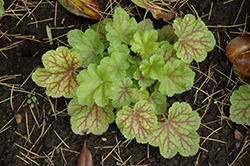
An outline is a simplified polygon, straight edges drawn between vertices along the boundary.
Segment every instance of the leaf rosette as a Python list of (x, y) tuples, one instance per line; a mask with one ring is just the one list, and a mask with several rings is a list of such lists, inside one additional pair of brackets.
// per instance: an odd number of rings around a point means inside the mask
[[(167, 97), (187, 91), (193, 86), (195, 74), (186, 64), (195, 59), (198, 63), (207, 57), (207, 51), (211, 51), (215, 44), (213, 35), (201, 20), (189, 14), (182, 19), (177, 17), (172, 26), (168, 25), (159, 30), (155, 30), (152, 21), (145, 19), (137, 24), (135, 18), (130, 18), (129, 14), (117, 6), (114, 12), (113, 19), (105, 19), (83, 32), (76, 29), (68, 32), (68, 41), (72, 48), (60, 47), (55, 51), (48, 51), (42, 58), (45, 68), (39, 68), (33, 73), (32, 78), (39, 86), (47, 88), (46, 93), (54, 98), (62, 96), (73, 99), (69, 102), (68, 112), (71, 117), (70, 121), (73, 132), (78, 134), (91, 133), (99, 135), (107, 131), (109, 124), (115, 121), (122, 134), (128, 139), (135, 139), (141, 143), (149, 143), (154, 146), (159, 146), (162, 156), (170, 158), (179, 153), (184, 156), (188, 156), (196, 154), (199, 148), (199, 136), (196, 132), (200, 124), (200, 119), (198, 113), (193, 111), (187, 103), (174, 103), (171, 108), (167, 111)], [(233, 112), (231, 118), (241, 124), (249, 124), (249, 105), (244, 105), (244, 101), (249, 103), (249, 90), (241, 88), (246, 90), (240, 93), (236, 91), (231, 99)], [(156, 16), (160, 14), (153, 2), (146, 0), (136, 0), (139, 6), (145, 7)], [(162, 116), (163, 122), (157, 122), (157, 116)], [(113, 111), (116, 107), (116, 117)], [(168, 114), (167, 119), (164, 114)]]

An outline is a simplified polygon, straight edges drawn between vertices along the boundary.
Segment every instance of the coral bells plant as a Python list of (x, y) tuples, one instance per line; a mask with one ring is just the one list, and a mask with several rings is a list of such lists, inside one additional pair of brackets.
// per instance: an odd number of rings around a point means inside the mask
[(175, 156), (178, 152), (184, 156), (195, 155), (199, 148), (199, 136), (196, 131), (200, 125), (200, 118), (197, 112), (193, 111), (190, 105), (184, 102), (177, 102), (167, 109), (167, 98), (191, 89), (194, 82), (195, 73), (186, 64), (194, 61), (201, 62), (206, 58), (207, 52), (212, 50), (215, 45), (215, 40), (213, 35), (208, 29), (202, 21), (189, 14), (182, 18), (175, 19), (173, 25), (168, 25), (159, 30), (155, 30), (150, 19), (146, 19), (138, 23), (132, 18), (121, 8), (116, 8), (112, 19), (105, 19), (92, 26), (84, 32), (77, 29), (69, 31), (68, 36), (68, 43), (72, 46), (71, 50), (66, 47), (59, 47), (55, 50), (51, 50), (43, 55), (42, 60), (45, 68), (39, 68), (33, 73), (32, 78), (39, 86), (47, 88), (46, 92), (49, 96), (56, 97), (60, 97), (73, 98), (68, 105), (68, 114), (71, 116), (70, 121), (73, 132), (77, 134), (94, 133), (92, 134), (100, 135), (107, 131), (109, 125), (115, 121), (122, 134), (128, 139), (135, 139), (140, 143), (147, 143), (160, 148), (161, 155), (167, 158)]

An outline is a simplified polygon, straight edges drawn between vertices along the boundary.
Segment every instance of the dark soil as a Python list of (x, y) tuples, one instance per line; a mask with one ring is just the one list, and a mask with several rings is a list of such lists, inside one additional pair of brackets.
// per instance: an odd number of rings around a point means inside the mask
[[(80, 151), (85, 140), (87, 141), (87, 145), (93, 155), (94, 161), (94, 165), (101, 165), (102, 157), (107, 156), (114, 146), (120, 141), (120, 147), (118, 153), (123, 161), (128, 160), (125, 165), (135, 165), (142, 160), (141, 165), (164, 166), (190, 166), (194, 165), (207, 166), (224, 166), (229, 165), (236, 159), (234, 166), (249, 165), (250, 161), (249, 147), (243, 148), (244, 142), (248, 137), (247, 133), (247, 129), (219, 116), (229, 117), (229, 104), (228, 97), (235, 84), (229, 80), (232, 65), (227, 59), (223, 50), (216, 48), (210, 52), (207, 58), (204, 62), (198, 64), (194, 63), (192, 64), (196, 69), (196, 80), (193, 88), (187, 92), (168, 99), (170, 104), (176, 101), (186, 101), (199, 113), (202, 118), (202, 124), (198, 132), (201, 137), (200, 146), (200, 150), (195, 156), (189, 157), (183, 157), (178, 154), (171, 159), (166, 159), (161, 156), (158, 148), (140, 144), (133, 140), (126, 146), (121, 144), (126, 140), (116, 127), (115, 123), (111, 124), (109, 130), (104, 134), (100, 136), (92, 135), (75, 135), (71, 130), (69, 120), (70, 119), (67, 115), (65, 100), (61, 98), (57, 100), (51, 99), (58, 113), (56, 121), (51, 106), (47, 99), (37, 95), (37, 106), (38, 110), (32, 109), (39, 125), (39, 128), (28, 106), (22, 106), (22, 102), (28, 97), (26, 91), (32, 92), (32, 90), (46, 97), (44, 90), (37, 86), (29, 77), (34, 68), (42, 65), (41, 58), (44, 53), (51, 49), (56, 49), (58, 45), (64, 45), (56, 39), (51, 46), (45, 39), (47, 36), (45, 28), (46, 24), (54, 28), (54, 20), (29, 25), (29, 23), (50, 18), (54, 18), (55, 12), (55, 1), (46, 1), (44, 0), (36, 9), (30, 17), (25, 16), (21, 22), (16, 26), (19, 20), (12, 12), (8, 12), (0, 21), (0, 47), (3, 48), (15, 42), (22, 41), (21, 43), (8, 50), (1, 50), (0, 57), (0, 129), (7, 129), (0, 132), (0, 166), (18, 166), (27, 165), (21, 158), (25, 160), (31, 165), (36, 165), (35, 162), (41, 165), (76, 165)], [(232, 39), (239, 35), (232, 32), (239, 32), (239, 28), (244, 29), (244, 25), (235, 27), (214, 27), (218, 25), (233, 25), (240, 8), (242, 1), (237, 0), (224, 4), (222, 0), (189, 0), (189, 6), (193, 5), (198, 14), (214, 33), (217, 40), (217, 45), (224, 49), (229, 40), (226, 34), (227, 32)], [(64, 29), (52, 29), (53, 38), (67, 33), (71, 28), (66, 28), (72, 25), (76, 28), (84, 30), (97, 21), (95, 21), (76, 16), (68, 12), (58, 2), (57, 15), (57, 27), (65, 27)], [(250, 0), (246, 0), (239, 15), (236, 25), (244, 23), (247, 15), (248, 23), (245, 30), (250, 32), (250, 19), (249, 12)], [(108, 166), (114, 166), (119, 165), (117, 154), (114, 152), (104, 161), (103, 165)], [(33, 2), (33, 7), (29, 4), (25, 4), (23, 0), (16, 0), (11, 8), (14, 9), (26, 5), (32, 10), (40, 0), (29, 0), (29, 3)], [(17, 124), (13, 118), (17, 112), (22, 115), (23, 119), (21, 124)], [(184, 5), (180, 10), (185, 14), (193, 12), (188, 5)], [(242, 133), (244, 138), (241, 140), (236, 139), (234, 133), (236, 129)], [(39, 41), (18, 38), (19, 35), (25, 36), (32, 35)], [(159, 28), (165, 24), (164, 22), (155, 20), (155, 27)], [(5, 0), (5, 10), (9, 7), (14, 0)], [(207, 16), (201, 17), (209, 13), (213, 1), (213, 8), (210, 21)], [(6, 81), (4, 76), (16, 75), (21, 74)], [(68, 149), (58, 137), (56, 133), (60, 136), (69, 147)], [(59, 41), (67, 43), (67, 39), (64, 35)], [(104, 10), (107, 0), (100, 3)], [(15, 12), (24, 14), (28, 11), (23, 10)], [(30, 150), (35, 153), (29, 153), (20, 146)], [(53, 163), (51, 164), (46, 155), (50, 156)], [(20, 88), (20, 85), (28, 78), (27, 82)], [(30, 133), (30, 138), (31, 143), (26, 140), (29, 136), (27, 133)], [(215, 140), (209, 139), (202, 143), (207, 136)], [(200, 88), (208, 94), (206, 94), (194, 87)], [(28, 155), (33, 162), (23, 156)], [(236, 82), (236, 78), (232, 75), (232, 80)], [(211, 75), (210, 79), (206, 79), (207, 75)], [(12, 101), (8, 98), (13, 95)], [(149, 153), (149, 158), (147, 158), (147, 150)], [(238, 83), (235, 88), (242, 84)], [(61, 24), (62, 19), (66, 20)], [(12, 110), (11, 102), (14, 105)], [(107, 137), (107, 141), (102, 140)], [(214, 93), (215, 95), (207, 96)], [(1, 35), (6, 32), (6, 35)]]

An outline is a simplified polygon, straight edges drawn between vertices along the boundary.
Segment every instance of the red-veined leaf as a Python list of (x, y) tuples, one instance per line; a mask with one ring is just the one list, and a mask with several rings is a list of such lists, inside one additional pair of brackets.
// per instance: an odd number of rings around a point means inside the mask
[(118, 127), (127, 139), (131, 139), (136, 138), (137, 142), (143, 143), (147, 142), (149, 137), (151, 134), (151, 130), (157, 123), (157, 118), (155, 114), (154, 113), (154, 107), (146, 101), (145, 100), (141, 100), (135, 104), (134, 108), (129, 107), (125, 106), (117, 113), (117, 117), (116, 122)]

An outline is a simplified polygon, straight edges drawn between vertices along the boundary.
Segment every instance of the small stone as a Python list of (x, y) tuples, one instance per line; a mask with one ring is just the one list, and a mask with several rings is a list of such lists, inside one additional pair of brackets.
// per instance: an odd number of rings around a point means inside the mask
[(241, 147), (240, 146), (240, 142), (237, 142), (236, 145), (237, 148)]
[(103, 142), (104, 140), (104, 142), (107, 141), (107, 138), (103, 137), (101, 138)]
[(122, 164), (121, 163), (117, 161), (116, 164), (117, 166), (121, 166)]

